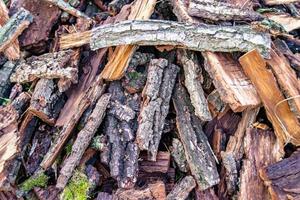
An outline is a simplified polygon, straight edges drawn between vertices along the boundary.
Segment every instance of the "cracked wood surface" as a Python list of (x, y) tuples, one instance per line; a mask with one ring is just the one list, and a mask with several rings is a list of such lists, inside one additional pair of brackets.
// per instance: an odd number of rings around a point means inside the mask
[(1, 52), (7, 49), (21, 34), (30, 24), (33, 20), (33, 18), (29, 11), (26, 10), (22, 8), (7, 21), (7, 23), (0, 28), (0, 52)]
[[(134, 21), (125, 21), (114, 24), (104, 25), (91, 30), (85, 42), (90, 44), (91, 50), (112, 46), (116, 46), (128, 44), (145, 45), (172, 45), (196, 51), (208, 51), (231, 52), (239, 51), (246, 52), (256, 48), (265, 57), (269, 57), (269, 52), (271, 45), (270, 35), (267, 33), (254, 31), (248, 26), (226, 26), (204, 25), (198, 25), (175, 22), (171, 21), (153, 20), (136, 20)], [(84, 33), (80, 33), (78, 34), (71, 34), (61, 37), (60, 41), (60, 45), (62, 49), (74, 47), (74, 43), (65, 42), (71, 38), (75, 41), (80, 41)], [(79, 46), (85, 43), (80, 42)]]
[(137, 134), (136, 140), (140, 150), (148, 150), (149, 155), (149, 159), (155, 161), (164, 125), (164, 122), (169, 110), (169, 104), (171, 96), (177, 75), (179, 70), (178, 66), (171, 64), (170, 65), (166, 59), (152, 59), (149, 64), (147, 81), (142, 94), (143, 100), (141, 111), (138, 119), (139, 121), (139, 126), (136, 134)]
[(260, 105), (261, 101), (253, 85), (249, 79), (245, 74), (242, 69), (242, 68), (238, 62), (234, 60), (232, 56), (228, 54), (206, 52), (202, 54), (205, 58), (206, 64), (204, 65), (206, 70), (210, 75), (216, 88), (219, 93), (222, 100), (226, 103), (228, 103), (232, 110), (236, 112), (240, 112), (247, 108), (252, 108), (256, 107)]

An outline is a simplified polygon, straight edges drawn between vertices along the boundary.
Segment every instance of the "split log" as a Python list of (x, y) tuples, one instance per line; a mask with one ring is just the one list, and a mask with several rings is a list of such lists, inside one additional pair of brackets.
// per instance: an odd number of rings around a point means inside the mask
[(199, 62), (195, 53), (189, 51), (183, 50), (178, 50), (177, 53), (179, 60), (180, 64), (183, 66), (185, 78), (185, 85), (190, 95), (192, 105), (193, 105), (195, 109), (195, 113), (201, 120), (206, 121), (210, 121), (212, 118), (211, 114), (209, 110), (207, 101), (205, 97), (205, 95), (200, 82), (198, 79), (199, 78), (199, 74), (201, 74), (201, 68), (199, 64)]
[(259, 170), (264, 167), (276, 162), (280, 157), (278, 149), (279, 149), (274, 133), (270, 131), (265, 131), (257, 129), (253, 129), (249, 128), (247, 131), (244, 142), (245, 148), (245, 159), (243, 159), (243, 164), (240, 177), (240, 193), (238, 199), (242, 200), (255, 199), (269, 199), (269, 195), (265, 186), (264, 188), (263, 181), (259, 177)]
[(157, 154), (156, 161), (154, 161), (148, 160), (146, 155), (141, 155), (140, 159), (143, 160), (139, 162), (139, 170), (150, 173), (155, 172), (167, 173), (168, 169), (169, 171), (170, 163), (170, 153), (168, 152), (159, 151)]
[(90, 18), (83, 13), (78, 10), (70, 5), (70, 4), (62, 0), (43, 0), (43, 1), (56, 6), (68, 13), (76, 17), (77, 17), (81, 18), (80, 17), (88, 19)]
[(169, 62), (165, 59), (151, 59), (148, 69), (148, 75), (146, 85), (143, 91), (143, 101), (142, 106), (139, 117), (139, 126), (136, 135), (136, 141), (138, 145), (140, 150), (148, 150), (148, 154), (149, 160), (155, 161), (164, 125), (164, 122), (169, 110), (169, 104), (175, 82), (179, 68), (175, 65), (167, 63)]
[(7, 23), (0, 28), (0, 52), (1, 52), (7, 49), (21, 34), (29, 25), (33, 20), (33, 18), (29, 11), (26, 10), (22, 8), (8, 20)]
[(216, 166), (215, 159), (208, 142), (206, 137), (202, 130), (202, 128), (198, 119), (191, 111), (191, 106), (188, 97), (187, 93), (181, 85), (175, 85), (175, 92), (173, 97), (173, 101), (176, 112), (176, 119), (179, 136), (184, 147), (185, 153), (189, 166), (191, 173), (194, 177), (200, 189), (204, 190), (218, 183), (219, 181), (219, 177)]
[(168, 195), (166, 198), (166, 200), (179, 200), (186, 199), (191, 191), (196, 187), (196, 183), (193, 177), (191, 176), (187, 176), (185, 177), (177, 183), (175, 185), (173, 189)]
[(33, 56), (25, 60), (27, 61), (22, 61), (17, 67), (15, 71), (11, 76), (10, 80), (13, 82), (22, 83), (31, 82), (37, 80), (38, 78), (55, 79), (55, 78), (62, 79), (70, 79), (73, 83), (77, 83), (78, 77), (77, 73), (79, 73), (77, 69), (69, 66), (71, 57), (72, 57), (73, 51), (69, 50), (70, 51), (63, 51), (52, 53), (47, 53), (40, 56)]
[(0, 69), (0, 97), (7, 97), (9, 95), (9, 91), (12, 86), (12, 85), (9, 79), (13, 72), (16, 66), (16, 63), (12, 61), (7, 61)]
[[(5, 50), (4, 51), (5, 56), (10, 60), (15, 60), (20, 58), (20, 51), (19, 44), (18, 40), (16, 40), (12, 42), (9, 47)], [(8, 10), (4, 2), (2, 1), (0, 1), (0, 28), (4, 25), (6, 24), (9, 19)]]
[(199, 17), (204, 19), (218, 21), (227, 21), (231, 20), (238, 21), (236, 20), (249, 21), (257, 21), (263, 19), (261, 15), (254, 11), (246, 8), (238, 8), (237, 6), (233, 6), (232, 4), (216, 1), (209, 1), (191, 0), (189, 3), (188, 10), (188, 14), (195, 17)]
[(297, 2), (300, 0), (264, 0), (265, 4), (268, 5), (273, 5), (288, 4)]
[(50, 125), (54, 125), (60, 111), (64, 104), (62, 93), (59, 92), (56, 85), (53, 80), (43, 79), (42, 79), (37, 82), (35, 89), (32, 95), (31, 103), (29, 108), (28, 111), (32, 113), (39, 118)]
[(300, 167), (300, 152), (299, 150), (294, 153), (288, 158), (282, 160), (276, 163), (271, 164), (260, 171), (260, 176), (263, 180), (268, 189), (270, 195), (272, 200), (279, 199), (299, 199), (300, 196), (299, 191), (299, 183), (300, 175), (299, 171)]
[(259, 106), (261, 102), (254, 87), (247, 76), (245, 75), (237, 61), (234, 60), (232, 56), (228, 54), (224, 54), (207, 52), (203, 54), (205, 58), (206, 64), (204, 65), (206, 70), (210, 75), (217, 90), (220, 95), (220, 98), (226, 103), (228, 103), (232, 110), (236, 112), (240, 112), (247, 108), (253, 108)]
[[(137, 20), (135, 21), (124, 21), (116, 24), (100, 26), (90, 31), (62, 36), (60, 42), (60, 47), (64, 49), (81, 46), (81, 45), (89, 43), (92, 50), (96, 50), (100, 48), (111, 46), (115, 46), (133, 44), (142, 45), (172, 45), (198, 51), (208, 51), (231, 52), (238, 51), (247, 52), (255, 48), (257, 48), (262, 55), (269, 58), (269, 51), (271, 44), (270, 35), (266, 33), (254, 31), (248, 26), (233, 26), (197, 25), (187, 24), (169, 21), (153, 20)], [(72, 43), (69, 42), (71, 39)]]
[(56, 188), (63, 189), (66, 185), (69, 179), (72, 175), (75, 168), (79, 163), (82, 156), (96, 132), (100, 125), (104, 117), (106, 108), (108, 104), (110, 99), (110, 95), (105, 95), (105, 94), (100, 97), (93, 111), (89, 117), (87, 122), (83, 129), (79, 132), (77, 137), (72, 147), (72, 148), (71, 152), (69, 156), (64, 162), (60, 171), (60, 174), (57, 180)]
[(166, 199), (166, 197), (165, 186), (163, 182), (158, 181), (158, 182), (151, 184), (150, 184), (144, 189), (129, 189), (131, 190), (118, 189), (113, 196), (113, 200), (122, 200), (141, 199), (158, 200), (162, 200)]
[(86, 92), (82, 97), (82, 98), (79, 102), (78, 106), (75, 110), (74, 114), (71, 117), (65, 124), (62, 128), (53, 144), (51, 145), (50, 149), (46, 155), (45, 156), (40, 166), (44, 169), (48, 169), (54, 162), (64, 145), (67, 140), (72, 132), (73, 129), (79, 120), (84, 111), (86, 110), (88, 106), (93, 105), (94, 105), (97, 100), (102, 94), (104, 90), (105, 86), (101, 82), (101, 80), (96, 80), (92, 85)]
[(30, 12), (33, 16), (33, 22), (24, 32), (19, 38), (20, 46), (36, 46), (40, 50), (40, 44), (45, 43), (48, 39), (48, 37), (53, 25), (55, 24), (60, 15), (60, 11), (58, 8), (40, 0), (11, 0), (10, 8), (10, 12), (13, 13), (17, 12), (21, 7), (23, 7)]
[(111, 112), (112, 109), (117, 109), (115, 106), (117, 101), (118, 102), (123, 105), (126, 105), (127, 109), (132, 110), (129, 112), (135, 112), (135, 105), (139, 105), (140, 103), (139, 97), (135, 95), (125, 94), (120, 82), (119, 81), (115, 81), (110, 83), (108, 90), (111, 95), (111, 103), (107, 112), (107, 116), (105, 121), (104, 132), (105, 136), (107, 139), (107, 143), (103, 149), (100, 156), (101, 157), (101, 161), (109, 166), (110, 170), (111, 177), (117, 180), (118, 184), (120, 188), (133, 188), (137, 180), (138, 166), (138, 145), (134, 142), (137, 123), (136, 114), (128, 121), (125, 120), (119, 115), (123, 112)]
[(279, 14), (267, 13), (265, 14), (264, 14), (267, 18), (274, 21), (282, 26), (286, 32), (289, 32), (300, 28), (300, 22), (299, 18), (293, 17), (287, 14)]
[[(116, 80), (121, 78), (125, 72), (128, 66), (128, 64), (133, 54), (137, 48), (137, 46), (125, 45), (127, 46), (119, 46), (115, 49), (111, 59), (109, 60), (101, 74), (102, 78), (109, 80)], [(128, 17), (129, 20), (145, 20), (149, 19), (153, 12), (157, 1), (155, 0), (137, 0), (130, 6), (131, 8), (130, 14)]]
[(272, 72), (267, 69), (266, 62), (261, 56), (257, 50), (253, 50), (240, 58), (239, 60), (246, 74), (250, 79), (254, 85), (262, 101), (267, 112), (267, 115), (273, 126), (275, 130), (276, 135), (281, 145), (291, 142), (292, 144), (299, 145), (300, 143), (300, 127), (299, 123), (297, 119), (291, 111), (280, 90), (278, 86), (275, 78)]
[(186, 159), (183, 145), (179, 139), (173, 138), (172, 143), (172, 148), (171, 153), (174, 160), (176, 164), (180, 171), (185, 172), (189, 171), (188, 170), (188, 164)]
[(291, 110), (295, 113), (300, 114), (300, 100), (298, 97), (300, 94), (300, 88), (296, 73), (295, 72), (290, 66), (288, 62), (282, 53), (278, 50), (275, 49), (277, 48), (273, 45), (274, 50), (271, 50), (271, 56), (270, 60), (267, 60), (267, 63), (271, 66), (272, 70), (278, 81), (278, 83), (282, 91), (286, 98), (292, 98), (292, 99), (288, 101)]

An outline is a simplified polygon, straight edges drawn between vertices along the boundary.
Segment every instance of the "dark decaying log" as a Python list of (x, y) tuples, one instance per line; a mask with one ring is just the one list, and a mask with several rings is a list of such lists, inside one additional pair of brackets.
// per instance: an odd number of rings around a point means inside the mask
[(267, 115), (273, 126), (275, 130), (276, 135), (282, 146), (289, 142), (296, 145), (300, 145), (300, 125), (295, 115), (291, 111), (288, 104), (278, 86), (274, 75), (271, 70), (268, 70), (266, 62), (261, 56), (257, 50), (252, 50), (254, 51), (249, 52), (243, 56), (239, 59), (245, 73), (248, 76), (255, 87), (262, 101), (267, 112)]
[(137, 138), (136, 140), (138, 145), (141, 150), (148, 150), (149, 159), (155, 161), (161, 136), (163, 130), (165, 119), (168, 113), (169, 109), (170, 100), (178, 71), (180, 69), (175, 65), (167, 63), (169, 62), (165, 59), (151, 59), (148, 69), (148, 75), (146, 85), (142, 93), (143, 97), (143, 101), (141, 111), (138, 119), (139, 121), (139, 126), (137, 132)]
[[(19, 44), (18, 40), (14, 40), (10, 45), (4, 52), (5, 56), (10, 60), (15, 60), (20, 58), (20, 51)], [(6, 24), (9, 19), (9, 12), (4, 2), (2, 1), (0, 1), (0, 28), (5, 24)]]
[(29, 11), (25, 10), (26, 9), (21, 8), (18, 12), (13, 15), (7, 22), (7, 23), (0, 28), (0, 52), (1, 52), (8, 48), (21, 34), (29, 25), (32, 22), (33, 18)]
[(111, 194), (104, 192), (99, 192), (97, 196), (96, 200), (112, 200), (113, 196)]
[(60, 111), (64, 104), (62, 93), (59, 92), (56, 84), (53, 80), (45, 79), (40, 79), (37, 83), (33, 92), (30, 106), (28, 110), (45, 122), (53, 126), (58, 116)]
[(232, 110), (236, 112), (240, 112), (249, 107), (257, 107), (261, 102), (254, 87), (247, 76), (243, 72), (241, 67), (238, 62), (234, 60), (232, 56), (228, 54), (214, 53), (206, 52), (208, 53), (203, 53), (206, 62), (205, 67), (206, 70), (210, 75), (216, 88), (219, 93), (222, 100), (226, 103), (228, 103)]
[(82, 97), (79, 102), (78, 107), (76, 107), (74, 113), (68, 121), (63, 126), (54, 142), (51, 146), (50, 149), (45, 156), (40, 166), (44, 169), (48, 169), (54, 162), (58, 155), (62, 149), (65, 143), (69, 137), (73, 129), (79, 120), (83, 113), (90, 105), (94, 105), (97, 100), (102, 94), (104, 92), (105, 84), (104, 86), (101, 80), (96, 80), (92, 85), (86, 92)]
[(88, 119), (83, 129), (79, 132), (75, 141), (72, 147), (71, 153), (68, 157), (64, 162), (60, 171), (60, 174), (57, 180), (57, 182), (56, 187), (62, 189), (65, 187), (69, 179), (72, 175), (75, 168), (79, 163), (82, 156), (96, 132), (100, 125), (105, 115), (105, 111), (110, 99), (110, 95), (106, 94), (105, 94), (101, 96), (96, 104), (94, 109)]
[(183, 145), (179, 139), (175, 138), (173, 138), (172, 142), (172, 146), (171, 153), (174, 160), (176, 164), (180, 171), (185, 172), (189, 171), (188, 170), (188, 164), (186, 159)]
[(299, 186), (300, 174), (299, 169), (300, 171), (300, 151), (298, 150), (292, 154), (289, 158), (286, 158), (276, 163), (271, 164), (260, 171), (260, 177), (263, 179), (264, 183), (267, 187), (272, 200), (281, 199), (295, 199), (295, 200), (300, 198)]
[(280, 156), (279, 148), (274, 132), (270, 131), (265, 131), (260, 129), (256, 129), (248, 128), (246, 134), (244, 141), (245, 154), (245, 158), (243, 159), (243, 163), (240, 176), (240, 189), (239, 198), (240, 200), (257, 199), (269, 199), (269, 195), (267, 190), (259, 176), (259, 170), (262, 168), (278, 161)]
[(167, 195), (166, 200), (179, 200), (186, 199), (191, 191), (196, 187), (196, 183), (193, 177), (191, 176), (187, 176), (185, 177), (177, 183), (175, 185), (171, 192)]
[(33, 20), (32, 24), (28, 27), (21, 36), (19, 40), (21, 46), (32, 46), (36, 45), (41, 42), (46, 42), (48, 39), (49, 34), (52, 28), (52, 27), (57, 20), (60, 15), (60, 10), (54, 6), (52, 6), (49, 4), (43, 1), (39, 0), (11, 0), (10, 11), (10, 12), (14, 13), (22, 7), (23, 7), (30, 12), (33, 16)]
[(35, 81), (39, 78), (54, 79), (70, 79), (73, 83), (77, 83), (78, 75), (77, 76), (78, 70), (70, 66), (70, 60), (74, 51), (69, 50), (67, 51), (61, 51), (53, 53), (47, 53), (40, 56), (33, 56), (19, 63), (15, 71), (11, 76), (10, 80), (13, 82), (23, 83)]
[(170, 153), (168, 152), (159, 151), (157, 154), (156, 161), (152, 161), (147, 159), (147, 155), (143, 154), (140, 156), (139, 169), (139, 170), (150, 173), (155, 172), (167, 173), (169, 169), (170, 165)]
[(246, 8), (239, 8), (234, 5), (228, 3), (212, 0), (191, 0), (189, 3), (188, 10), (188, 14), (195, 17), (199, 17), (203, 19), (218, 21), (238, 20), (247, 21), (257, 21), (263, 19), (261, 15), (256, 12), (245, 7)]
[[(265, 57), (269, 57), (269, 52), (271, 45), (270, 35), (266, 33), (254, 31), (248, 26), (225, 26), (203, 25), (197, 25), (174, 22), (170, 21), (154, 20), (136, 20), (134, 21), (124, 21), (120, 23), (100, 26), (87, 32), (71, 34), (62, 37), (60, 41), (60, 48), (65, 49), (80, 46), (89, 43), (92, 50), (112, 46), (135, 44), (140, 45), (172, 45), (198, 51), (208, 51), (231, 52), (239, 51), (246, 52), (256, 48)], [(72, 44), (68, 41), (72, 39)]]
[[(110, 172), (111, 176), (117, 180), (120, 188), (132, 188), (137, 181), (138, 163), (138, 145), (134, 142), (135, 138), (135, 133), (137, 125), (136, 114), (135, 112), (139, 110), (139, 103), (140, 105), (139, 97), (136, 95), (125, 94), (120, 82), (119, 81), (111, 82), (111, 83), (108, 89), (109, 93), (112, 95), (110, 104), (105, 122), (104, 133), (107, 139), (107, 143), (104, 149), (101, 153), (101, 161), (106, 164), (110, 167)], [(124, 108), (135, 115), (128, 115), (128, 113), (124, 113)], [(122, 105), (120, 106), (116, 106), (117, 105)]]
[(59, 190), (54, 186), (49, 186), (46, 188), (42, 188), (36, 187), (35, 186), (33, 190), (35, 195), (37, 196), (39, 200), (59, 200)]
[(5, 64), (0, 67), (0, 97), (7, 97), (9, 95), (9, 91), (12, 85), (10, 81), (10, 77), (12, 74), (16, 66), (16, 63), (12, 61), (7, 61)]
[(201, 190), (204, 190), (212, 186), (217, 184), (219, 181), (219, 177), (216, 166), (215, 159), (210, 146), (206, 137), (202, 130), (201, 124), (198, 118), (196, 117), (191, 109), (191, 106), (189, 98), (184, 88), (179, 83), (175, 87), (175, 93), (174, 91), (173, 101), (176, 112), (176, 122), (179, 135), (181, 141), (184, 147), (185, 153), (190, 170), (198, 185)]
[(195, 109), (195, 113), (201, 120), (206, 121), (210, 121), (212, 118), (211, 114), (209, 110), (207, 101), (199, 79), (199, 77), (201, 73), (201, 68), (196, 54), (190, 51), (182, 50), (177, 50), (177, 54), (179, 58), (179, 63), (183, 66), (185, 77), (185, 85), (190, 95), (192, 105), (193, 105)]

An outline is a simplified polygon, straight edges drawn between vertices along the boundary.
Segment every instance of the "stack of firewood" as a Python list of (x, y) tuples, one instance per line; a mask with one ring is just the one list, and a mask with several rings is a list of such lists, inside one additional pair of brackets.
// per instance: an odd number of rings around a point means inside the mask
[(53, 200), (58, 199), (134, 200), (141, 199), (175, 200), (194, 199), (198, 200), (233, 199), (247, 200), (284, 199), (300, 199), (300, 137), (300, 80), (300, 33), (300, 0), (165, 0), (0, 0), (0, 200), (23, 199)]

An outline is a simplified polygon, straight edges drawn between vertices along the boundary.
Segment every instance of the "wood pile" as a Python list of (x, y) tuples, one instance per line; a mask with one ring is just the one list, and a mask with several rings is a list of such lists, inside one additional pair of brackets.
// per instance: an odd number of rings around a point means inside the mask
[(277, 200), (300, 199), (300, 0), (170, 0), (166, 1), (150, 0), (0, 0), (0, 200), (26, 199), (49, 200), (82, 200), (86, 199), (105, 200), (225, 200), (229, 199), (250, 200)]

